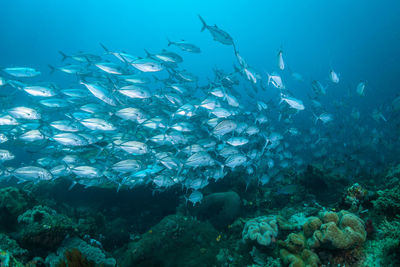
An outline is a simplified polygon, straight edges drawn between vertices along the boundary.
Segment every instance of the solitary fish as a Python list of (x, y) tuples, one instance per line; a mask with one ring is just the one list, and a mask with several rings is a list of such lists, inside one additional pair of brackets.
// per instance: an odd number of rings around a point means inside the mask
[(339, 76), (334, 70), (330, 70), (330, 74), (329, 75), (330, 81), (336, 84), (339, 83), (340, 79), (339, 80)]
[(234, 45), (234, 43), (232, 37), (226, 32), (216, 26), (217, 25), (211, 26), (207, 25), (203, 18), (199, 15), (199, 19), (200, 19), (203, 25), (201, 31), (202, 32), (206, 29), (210, 32), (213, 37), (214, 40), (226, 45)]
[(356, 91), (358, 95), (363, 96), (364, 96), (365, 92), (365, 90), (366, 84), (364, 82), (360, 82), (357, 86), (357, 87)]
[(278, 53), (278, 66), (280, 70), (284, 70), (285, 66), (283, 58), (283, 52), (281, 49)]

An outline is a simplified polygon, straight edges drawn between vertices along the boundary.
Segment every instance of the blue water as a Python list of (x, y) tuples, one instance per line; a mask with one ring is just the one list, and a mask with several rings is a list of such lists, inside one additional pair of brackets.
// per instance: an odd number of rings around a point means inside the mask
[[(22, 0), (17, 1), (5, 0), (0, 3), (1, 40), (0, 44), (1, 58), (0, 65), (30, 65), (45, 71), (47, 64), (57, 64), (60, 58), (58, 49), (69, 53), (80, 51), (102, 52), (99, 41), (116, 50), (124, 50), (133, 54), (144, 55), (144, 48), (156, 52), (167, 46), (166, 37), (176, 40), (184, 39), (200, 46), (203, 51), (201, 55), (185, 55), (184, 67), (202, 77), (210, 75), (212, 67), (216, 67), (229, 69), (235, 60), (231, 49), (213, 41), (207, 32), (200, 33), (201, 24), (196, 14), (201, 14), (208, 24), (217, 25), (231, 34), (235, 41), (241, 54), (253, 67), (262, 72), (270, 71), (276, 68), (276, 53), (280, 48), (284, 49), (286, 62), (291, 69), (302, 74), (307, 79), (325, 79), (330, 68), (337, 70), (341, 75), (342, 84), (354, 87), (360, 80), (367, 80), (369, 86), (366, 99), (363, 100), (366, 106), (384, 102), (392, 97), (398, 83), (400, 52), (398, 48), (400, 41), (400, 19), (399, 15), (400, 5), (399, 1), (387, 1), (383, 3), (375, 1), (244, 1), (102, 1), (95, 0), (83, 1)], [(307, 88), (292, 88), (301, 91)]]

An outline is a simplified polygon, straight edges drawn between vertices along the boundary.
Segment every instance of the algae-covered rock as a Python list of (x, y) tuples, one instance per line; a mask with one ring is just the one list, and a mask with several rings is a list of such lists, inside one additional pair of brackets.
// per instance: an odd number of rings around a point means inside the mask
[(203, 198), (202, 202), (196, 210), (196, 213), (200, 219), (206, 219), (210, 221), (215, 228), (221, 229), (225, 228), (234, 221), (239, 214), (240, 210), (241, 204), (240, 198), (238, 194), (232, 191), (217, 193), (210, 194)]
[(383, 214), (388, 217), (392, 218), (400, 213), (400, 183), (398, 179), (394, 179), (397, 181), (393, 181), (393, 186), (387, 189), (383, 190), (377, 192), (378, 196), (377, 200), (372, 201), (374, 208), (377, 213)]
[(39, 205), (34, 207), (18, 217), (18, 220), (21, 230), (18, 234), (18, 240), (23, 247), (39, 253), (48, 250), (53, 250), (57, 248), (68, 234), (74, 233), (75, 225), (69, 218), (64, 215), (58, 213), (54, 210), (48, 207)]
[(219, 235), (209, 222), (201, 222), (193, 218), (177, 215), (169, 215), (164, 218), (147, 232), (143, 234), (140, 240), (131, 243), (125, 248), (119, 250), (118, 266), (175, 266), (213, 266), (219, 251), (217, 238)]
[(23, 212), (27, 208), (28, 204), (27, 197), (22, 191), (17, 188), (13, 187), (8, 187), (0, 189), (0, 208), (5, 208), (11, 215), (16, 216), (17, 216)]
[(16, 221), (18, 216), (25, 211), (28, 207), (28, 203), (27, 196), (20, 190), (14, 187), (8, 187), (0, 189), (0, 230), (3, 229), (8, 230), (13, 229), (16, 225)]

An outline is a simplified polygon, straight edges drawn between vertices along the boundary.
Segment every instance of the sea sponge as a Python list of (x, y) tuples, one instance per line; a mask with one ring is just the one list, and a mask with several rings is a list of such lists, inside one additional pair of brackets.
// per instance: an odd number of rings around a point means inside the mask
[(323, 222), (323, 223), (334, 222), (336, 224), (338, 223), (339, 219), (339, 217), (335, 212), (331, 211), (325, 211), (320, 213), (320, 216)]
[(322, 224), (320, 218), (316, 217), (309, 217), (306, 222), (303, 226), (303, 230), (305, 237), (309, 237), (312, 236), (315, 230), (319, 229)]
[(278, 226), (277, 221), (275, 216), (261, 216), (263, 217), (258, 217), (250, 220), (246, 222), (245, 226), (242, 233), (243, 240), (256, 240), (260, 245), (267, 246), (274, 242), (278, 234)]
[[(321, 214), (326, 218), (328, 222), (321, 225), (319, 229), (314, 232), (312, 236), (307, 241), (307, 246), (311, 248), (315, 248), (322, 247), (330, 249), (346, 249), (353, 248), (359, 246), (365, 242), (367, 233), (366, 233), (363, 221), (355, 215), (346, 211), (342, 211), (337, 214), (339, 221), (335, 223), (335, 217), (330, 212), (328, 217), (327, 214)], [(328, 221), (332, 219), (334, 221)]]

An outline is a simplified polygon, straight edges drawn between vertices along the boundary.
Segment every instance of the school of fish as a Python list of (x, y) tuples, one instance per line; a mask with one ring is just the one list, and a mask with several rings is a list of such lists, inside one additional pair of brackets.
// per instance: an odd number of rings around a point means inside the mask
[[(199, 77), (179, 66), (185, 60), (178, 52), (200, 54), (202, 49), (190, 42), (168, 40), (167, 48), (158, 53), (145, 52), (144, 58), (101, 45), (105, 52), (99, 55), (83, 52), (71, 54), (61, 52), (63, 65), (50, 67), (51, 72), (60, 72), (75, 79), (75, 83), (68, 88), (51, 82), (35, 82), (42, 72), (30, 67), (6, 67), (0, 71), (0, 87), (2, 103), (0, 118), (0, 179), (16, 178), (20, 182), (50, 181), (62, 177), (71, 181), (71, 188), (75, 185), (123, 188), (131, 188), (141, 185), (153, 186), (156, 191), (178, 185), (186, 190), (186, 199), (194, 204), (199, 203), (204, 195), (200, 191), (212, 181), (236, 174), (244, 176), (248, 183), (255, 181), (263, 185), (274, 179), (282, 179), (286, 169), (300, 173), (311, 161), (335, 168), (344, 168), (343, 172), (356, 174), (366, 169), (372, 170), (378, 157), (381, 162), (394, 151), (391, 144), (398, 141), (397, 137), (389, 137), (378, 124), (388, 122), (387, 116), (400, 111), (400, 97), (385, 106), (375, 108), (370, 115), (364, 116), (352, 102), (354, 97), (363, 97), (369, 90), (367, 81), (360, 81), (351, 94), (330, 103), (324, 97), (330, 89), (340, 85), (340, 74), (328, 69), (326, 77), (309, 82), (308, 99), (302, 99), (291, 92), (285, 78), (291, 79), (291, 83), (305, 83), (302, 75), (288, 70), (283, 50), (279, 49), (275, 71), (263, 74), (251, 67), (239, 53), (232, 37), (217, 26), (209, 26), (200, 15), (201, 31), (207, 30), (215, 42), (232, 47), (237, 61), (232, 72), (217, 70), (207, 84), (199, 85)], [(17, 103), (12, 98), (22, 95), (24, 100)], [(270, 91), (269, 99), (261, 97)], [(18, 159), (20, 153), (26, 154)]]

